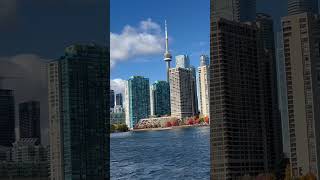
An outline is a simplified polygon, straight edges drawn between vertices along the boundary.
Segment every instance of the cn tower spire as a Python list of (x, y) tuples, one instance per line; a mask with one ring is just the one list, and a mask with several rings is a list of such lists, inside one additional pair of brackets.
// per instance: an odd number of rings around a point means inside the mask
[(167, 81), (169, 84), (169, 75), (170, 63), (172, 60), (172, 56), (169, 51), (169, 47), (168, 34), (167, 22), (165, 19), (165, 42), (166, 40), (165, 45), (165, 47), (164, 60), (166, 62), (167, 74)]

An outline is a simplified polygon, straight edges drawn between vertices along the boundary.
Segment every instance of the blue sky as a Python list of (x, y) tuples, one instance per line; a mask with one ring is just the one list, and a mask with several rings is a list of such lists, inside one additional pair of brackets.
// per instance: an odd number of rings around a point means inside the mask
[[(210, 0), (134, 0), (110, 0), (111, 9), (110, 14), (110, 32), (119, 36), (124, 34), (123, 31), (124, 27), (128, 25), (136, 31), (135, 34), (137, 36), (150, 31), (142, 31), (140, 23), (148, 20), (160, 26), (161, 32), (150, 34), (163, 38), (164, 34), (164, 19), (168, 21), (170, 48), (173, 57), (180, 54), (187, 54), (190, 56), (191, 64), (197, 67), (199, 64), (199, 55), (204, 54), (209, 55), (209, 36)], [(111, 68), (111, 79), (123, 79), (127, 80), (131, 75), (141, 75), (149, 78), (151, 83), (157, 80), (165, 80), (165, 64), (163, 61), (163, 52), (158, 49), (150, 53), (142, 53), (138, 55), (130, 55), (130, 50), (126, 49), (128, 54), (124, 58), (115, 60), (116, 64)], [(263, 12), (271, 14), (275, 18), (276, 29), (279, 29), (280, 17), (286, 15), (286, 0), (261, 0), (257, 3), (257, 12)], [(122, 35), (122, 39), (118, 39), (118, 47), (124, 48), (121, 43), (127, 42)], [(159, 45), (164, 46), (163, 42), (159, 40)], [(111, 51), (113, 50), (112, 45), (112, 37), (111, 40)], [(172, 64), (174, 66), (174, 57)]]

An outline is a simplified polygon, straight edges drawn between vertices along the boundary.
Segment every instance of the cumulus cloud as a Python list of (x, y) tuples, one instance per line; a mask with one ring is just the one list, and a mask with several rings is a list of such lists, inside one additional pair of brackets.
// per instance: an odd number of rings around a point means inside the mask
[(139, 23), (141, 24), (137, 27), (133, 27), (129, 25), (125, 26), (120, 34), (110, 32), (110, 55), (111, 67), (113, 67), (117, 62), (121, 61), (125, 61), (132, 57), (143, 56), (148, 55), (159, 54), (164, 51), (164, 39), (161, 33), (161, 29), (160, 25), (154, 22), (150, 18)]
[(121, 79), (119, 78), (115, 79), (114, 79), (110, 81), (110, 88), (116, 92), (114, 93), (122, 93), (124, 95), (125, 90), (126, 80)]

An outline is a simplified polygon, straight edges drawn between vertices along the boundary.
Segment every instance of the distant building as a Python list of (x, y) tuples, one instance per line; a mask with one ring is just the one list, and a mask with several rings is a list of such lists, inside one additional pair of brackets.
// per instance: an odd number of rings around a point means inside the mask
[(115, 97), (114, 90), (110, 90), (110, 108), (114, 108), (115, 104)]
[(153, 116), (157, 116), (170, 115), (171, 111), (170, 110), (170, 87), (168, 82), (164, 81), (156, 81), (155, 83), (151, 85), (150, 89), (150, 93), (151, 115)]
[(188, 55), (179, 55), (175, 57), (176, 59), (176, 68), (190, 68), (190, 60)]
[(290, 153), (291, 171), (294, 178), (297, 178), (308, 173), (312, 173), (316, 176), (316, 180), (320, 178), (320, 145), (319, 141), (320, 137), (320, 111), (319, 107), (320, 101), (320, 49), (319, 51), (320, 43), (320, 19), (318, 15), (314, 15), (310, 13), (303, 13), (301, 14), (291, 15), (282, 18), (284, 53), (286, 77), (287, 93), (288, 105), (287, 103), (290, 140)]
[(179, 118), (183, 118), (190, 117), (196, 115), (195, 110), (195, 98), (194, 96), (195, 92), (195, 88), (193, 83), (194, 77), (193, 71), (189, 69), (183, 68), (171, 68), (169, 72), (170, 72), (170, 94), (171, 112), (171, 116), (173, 116)]
[(116, 94), (116, 106), (122, 106), (123, 108), (123, 97), (121, 93), (117, 93), (119, 94)]
[(204, 116), (209, 116), (209, 64), (208, 57), (204, 55), (201, 55), (200, 58), (200, 67), (198, 68), (199, 76), (199, 82), (200, 100), (200, 113)]
[(40, 102), (38, 101), (27, 101), (29, 102), (20, 103), (19, 106), (19, 122), (20, 138), (37, 138), (38, 142), (36, 143), (41, 143), (40, 120)]
[(150, 94), (149, 79), (141, 76), (133, 76), (127, 81), (125, 94), (126, 100), (126, 108), (125, 106), (126, 114), (126, 123), (130, 129), (134, 128), (136, 123), (141, 119), (146, 118), (150, 116)]
[(288, 15), (293, 15), (302, 13), (307, 12), (317, 14), (319, 13), (318, 4), (318, 0), (288, 0)]
[(0, 146), (5, 146), (10, 147), (15, 140), (15, 108), (14, 95), (13, 90), (0, 89)]
[(17, 162), (45, 162), (49, 163), (48, 159), (48, 149), (45, 147), (41, 145), (38, 145), (38, 141), (40, 141), (36, 138), (22, 138), (14, 143), (13, 142), (12, 153), (12, 161)]
[(76, 44), (66, 48), (65, 53), (60, 59), (50, 62), (48, 66), (49, 88), (49, 117), (50, 135), (51, 179), (108, 179), (107, 167), (107, 148), (108, 144), (107, 139), (107, 132), (109, 115), (107, 111), (108, 93), (108, 77), (105, 75), (108, 73), (107, 54), (107, 48), (94, 44)]
[(125, 124), (126, 119), (124, 110), (123, 112), (111, 112), (110, 115), (110, 124)]

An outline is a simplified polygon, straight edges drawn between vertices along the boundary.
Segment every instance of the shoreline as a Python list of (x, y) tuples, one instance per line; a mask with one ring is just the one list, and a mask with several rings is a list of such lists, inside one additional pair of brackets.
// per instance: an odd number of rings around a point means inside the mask
[(156, 131), (169, 130), (176, 129), (185, 128), (200, 127), (206, 127), (211, 125), (182, 125), (180, 126), (176, 126), (161, 128), (162, 127), (158, 128), (152, 128), (138, 129), (128, 130), (133, 132), (148, 131)]

